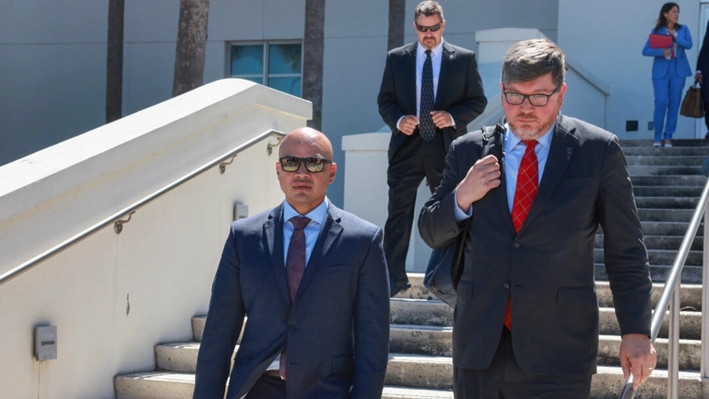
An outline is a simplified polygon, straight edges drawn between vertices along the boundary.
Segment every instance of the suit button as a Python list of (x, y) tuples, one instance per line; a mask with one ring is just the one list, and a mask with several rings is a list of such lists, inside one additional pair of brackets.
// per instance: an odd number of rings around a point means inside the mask
[(508, 290), (510, 287), (509, 283), (504, 283), (504, 285), (503, 285), (506, 290)]
[(297, 329), (296, 328), (294, 325), (289, 325), (288, 327), (288, 331), (293, 332)]
[(515, 249), (519, 249), (521, 245), (519, 244), (521, 243), (515, 242), (513, 245), (513, 246)]

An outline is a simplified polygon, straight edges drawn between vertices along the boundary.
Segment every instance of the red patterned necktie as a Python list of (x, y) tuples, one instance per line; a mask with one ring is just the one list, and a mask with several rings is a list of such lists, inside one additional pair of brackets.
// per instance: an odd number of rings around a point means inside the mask
[[(293, 302), (297, 293), (299, 285), (303, 276), (306, 263), (306, 242), (304, 229), (311, 220), (310, 218), (297, 216), (290, 219), (294, 227), (289, 246), (286, 262), (286, 273), (289, 292), (291, 303)], [(287, 348), (282, 351), (279, 364), (279, 374), (284, 381), (286, 377), (286, 370)]]
[[(512, 219), (515, 232), (519, 232), (530, 210), (537, 193), (539, 179), (537, 158), (534, 149), (537, 143), (536, 139), (528, 141), (521, 141), (527, 146), (524, 154), (521, 160), (516, 183), (512, 213)], [(506, 327), (511, 330), (511, 302), (508, 298), (507, 308), (504, 322)]]

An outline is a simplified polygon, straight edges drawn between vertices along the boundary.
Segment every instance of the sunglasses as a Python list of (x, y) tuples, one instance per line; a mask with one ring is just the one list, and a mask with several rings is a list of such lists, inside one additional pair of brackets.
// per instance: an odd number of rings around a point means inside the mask
[(330, 163), (333, 162), (327, 159), (311, 157), (311, 158), (283, 157), (279, 159), (282, 170), (289, 172), (295, 172), (299, 169), (301, 164), (305, 164), (306, 169), (311, 173), (315, 173), (322, 172), (326, 163)]
[(424, 33), (429, 31), (434, 32), (439, 31), (442, 26), (442, 22), (438, 22), (440, 23), (430, 26), (425, 26), (419, 25), (415, 23), (415, 25), (418, 31)]

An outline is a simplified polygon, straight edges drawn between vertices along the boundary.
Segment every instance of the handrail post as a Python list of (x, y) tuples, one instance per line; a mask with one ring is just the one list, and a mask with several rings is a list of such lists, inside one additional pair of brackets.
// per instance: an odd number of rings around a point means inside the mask
[(680, 295), (681, 289), (679, 284), (675, 286), (673, 297), (672, 297), (670, 305), (668, 332), (668, 367), (667, 369), (668, 375), (667, 399), (678, 399), (678, 384), (679, 362), (679, 338), (680, 300)]
[(709, 285), (709, 207), (706, 208), (704, 215), (703, 252), (702, 293), (701, 309), (702, 313), (701, 344), (701, 356), (700, 377), (704, 391), (709, 391), (709, 387), (705, 387), (709, 382), (709, 291), (707, 286)]

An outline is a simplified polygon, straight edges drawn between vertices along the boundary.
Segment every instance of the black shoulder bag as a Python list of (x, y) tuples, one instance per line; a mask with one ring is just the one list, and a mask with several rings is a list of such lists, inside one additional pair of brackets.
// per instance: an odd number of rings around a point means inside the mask
[[(461, 232), (450, 245), (432, 251), (424, 278), (423, 284), (432, 294), (452, 307), (456, 307), (457, 297), (456, 289), (461, 278), (464, 267), (464, 255), (466, 238), (469, 233), (469, 227), (473, 217), (467, 219), (462, 227)], [(506, 129), (500, 124), (496, 124), (495, 127), (482, 128), (482, 136), (484, 145), (482, 153), (479, 158), (486, 156), (489, 151), (490, 142), (492, 138), (502, 146), (502, 136)]]

